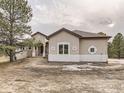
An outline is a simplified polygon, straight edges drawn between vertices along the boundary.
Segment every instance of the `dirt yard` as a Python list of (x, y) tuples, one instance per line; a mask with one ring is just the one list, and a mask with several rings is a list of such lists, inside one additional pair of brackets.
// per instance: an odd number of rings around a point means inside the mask
[(6, 63), (0, 64), (0, 93), (124, 93), (124, 65), (122, 64), (115, 64), (113, 63), (107, 64), (64, 64), (52, 63), (54, 64), (48, 63), (45, 62), (47, 61), (41, 58), (31, 58), (20, 61), (22, 62), (14, 63)]

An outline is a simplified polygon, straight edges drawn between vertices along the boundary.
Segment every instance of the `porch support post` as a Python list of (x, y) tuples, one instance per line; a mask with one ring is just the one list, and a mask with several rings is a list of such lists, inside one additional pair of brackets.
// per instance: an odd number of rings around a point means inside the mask
[(34, 46), (32, 52), (32, 57), (35, 57), (36, 55), (36, 51)]
[(46, 55), (46, 52), (45, 54), (46, 50), (46, 44), (43, 44), (43, 57), (47, 56)]
[(37, 46), (36, 49), (36, 56), (39, 56), (39, 51), (37, 50), (39, 50)]

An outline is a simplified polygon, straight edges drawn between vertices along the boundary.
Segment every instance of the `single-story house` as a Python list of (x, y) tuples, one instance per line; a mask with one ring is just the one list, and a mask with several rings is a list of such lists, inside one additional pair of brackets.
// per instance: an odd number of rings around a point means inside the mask
[(81, 31), (77, 30), (72, 31), (65, 28), (63, 28), (55, 32), (48, 36), (45, 35), (39, 32), (36, 33), (31, 36), (36, 39), (36, 40), (41, 42), (42, 44), (41, 46), (37, 48), (33, 48), (33, 53), (32, 51), (33, 56), (39, 56), (37, 55), (47, 56), (49, 62), (107, 62), (108, 60), (108, 55), (107, 51), (108, 41), (110, 37), (111, 36), (102, 35), (94, 33)]

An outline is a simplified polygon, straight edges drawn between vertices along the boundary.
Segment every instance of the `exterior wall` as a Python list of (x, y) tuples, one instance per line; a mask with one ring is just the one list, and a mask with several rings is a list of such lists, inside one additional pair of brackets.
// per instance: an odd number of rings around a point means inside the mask
[(27, 58), (28, 56), (28, 51), (24, 51), (16, 54), (17, 60)]
[(55, 62), (100, 62), (98, 63), (103, 62), (107, 62), (108, 60), (108, 56), (106, 55), (49, 55), (48, 57), (48, 61)]
[[(85, 62), (107, 62), (108, 61), (107, 46), (108, 43), (106, 42), (109, 40), (105, 39), (81, 39), (80, 42), (80, 54), (79, 52), (80, 56), (80, 61)], [(95, 54), (90, 54), (88, 51), (88, 50), (90, 46), (95, 46), (97, 50)]]
[[(49, 39), (49, 50), (48, 61), (58, 61), (71, 62), (69, 61), (79, 62), (79, 55), (78, 57), (79, 53), (79, 38), (64, 31), (63, 31), (59, 33)], [(60, 55), (56, 52), (58, 52), (58, 48), (56, 47), (58, 47), (58, 43), (69, 43), (69, 50), (70, 48), (69, 54), (66, 55), (62, 54), (64, 55)]]
[(107, 47), (108, 43), (106, 42), (109, 40), (105, 39), (81, 39), (80, 42), (80, 55), (85, 55), (89, 54), (88, 51), (89, 47), (91, 46), (95, 46), (97, 49), (96, 55), (107, 55)]
[(80, 62), (100, 62), (98, 63), (103, 62), (108, 62), (108, 55), (98, 55), (94, 54), (96, 55), (92, 55), (88, 54), (90, 55), (80, 55), (80, 60), (79, 58)]
[[(24, 52), (17, 53), (16, 56), (17, 60), (18, 60), (22, 59), (27, 58), (27, 51), (22, 51)], [(0, 63), (6, 62), (10, 61), (9, 56), (4, 56), (4, 55), (0, 57)]]
[[(69, 50), (70, 54), (71, 55), (75, 55), (79, 54), (79, 38), (70, 34), (66, 32), (63, 31), (58, 34), (54, 36), (49, 39), (49, 54), (56, 55), (57, 53), (57, 44), (63, 42), (71, 44), (70, 45), (70, 52)], [(77, 49), (74, 49), (75, 48)]]
[[(107, 62), (108, 58), (107, 51), (107, 41), (109, 40), (105, 39), (80, 39), (68, 33), (63, 31), (63, 32), (60, 33), (55, 36), (54, 35), (51, 39), (50, 37), (49, 44), (49, 52), (48, 61), (57, 62), (55, 61), (60, 62)], [(61, 55), (57, 54), (57, 43), (61, 43), (59, 42), (65, 42), (70, 43), (70, 54), (68, 55)], [(95, 46), (97, 50), (95, 54), (90, 54), (88, 51), (88, 50), (90, 46)], [(73, 50), (73, 48), (78, 48), (75, 50)]]
[(77, 55), (57, 55), (53, 54), (55, 55), (49, 54), (48, 57), (48, 61), (53, 62), (80, 62), (80, 58), (79, 54)]
[(40, 34), (37, 34), (32, 37), (34, 38), (36, 42), (39, 42), (45, 44), (46, 42), (46, 37)]

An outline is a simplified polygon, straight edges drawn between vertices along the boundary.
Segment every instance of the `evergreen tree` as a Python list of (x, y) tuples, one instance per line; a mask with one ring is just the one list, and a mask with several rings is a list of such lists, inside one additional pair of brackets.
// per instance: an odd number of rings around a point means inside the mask
[(112, 58), (114, 53), (113, 54), (113, 50), (112, 43), (110, 41), (108, 44), (108, 57), (111, 58)]
[[(13, 60), (15, 53), (15, 48), (13, 47), (16, 47), (17, 42), (21, 40), (22, 41), (24, 37), (24, 35), (32, 33), (31, 32), (31, 27), (26, 24), (31, 20), (32, 16), (32, 12), (31, 8), (28, 4), (28, 1), (26, 0), (0, 0), (0, 42), (2, 42), (1, 48), (0, 48), (1, 50), (5, 50), (5, 52), (10, 58), (10, 62), (15, 61)], [(3, 46), (4, 44), (4, 48)]]
[(114, 38), (112, 44), (112, 49), (114, 50), (112, 50), (114, 53), (114, 57), (116, 57), (120, 59), (122, 57), (124, 57), (122, 54), (124, 53), (124, 36), (120, 33), (118, 33)]

